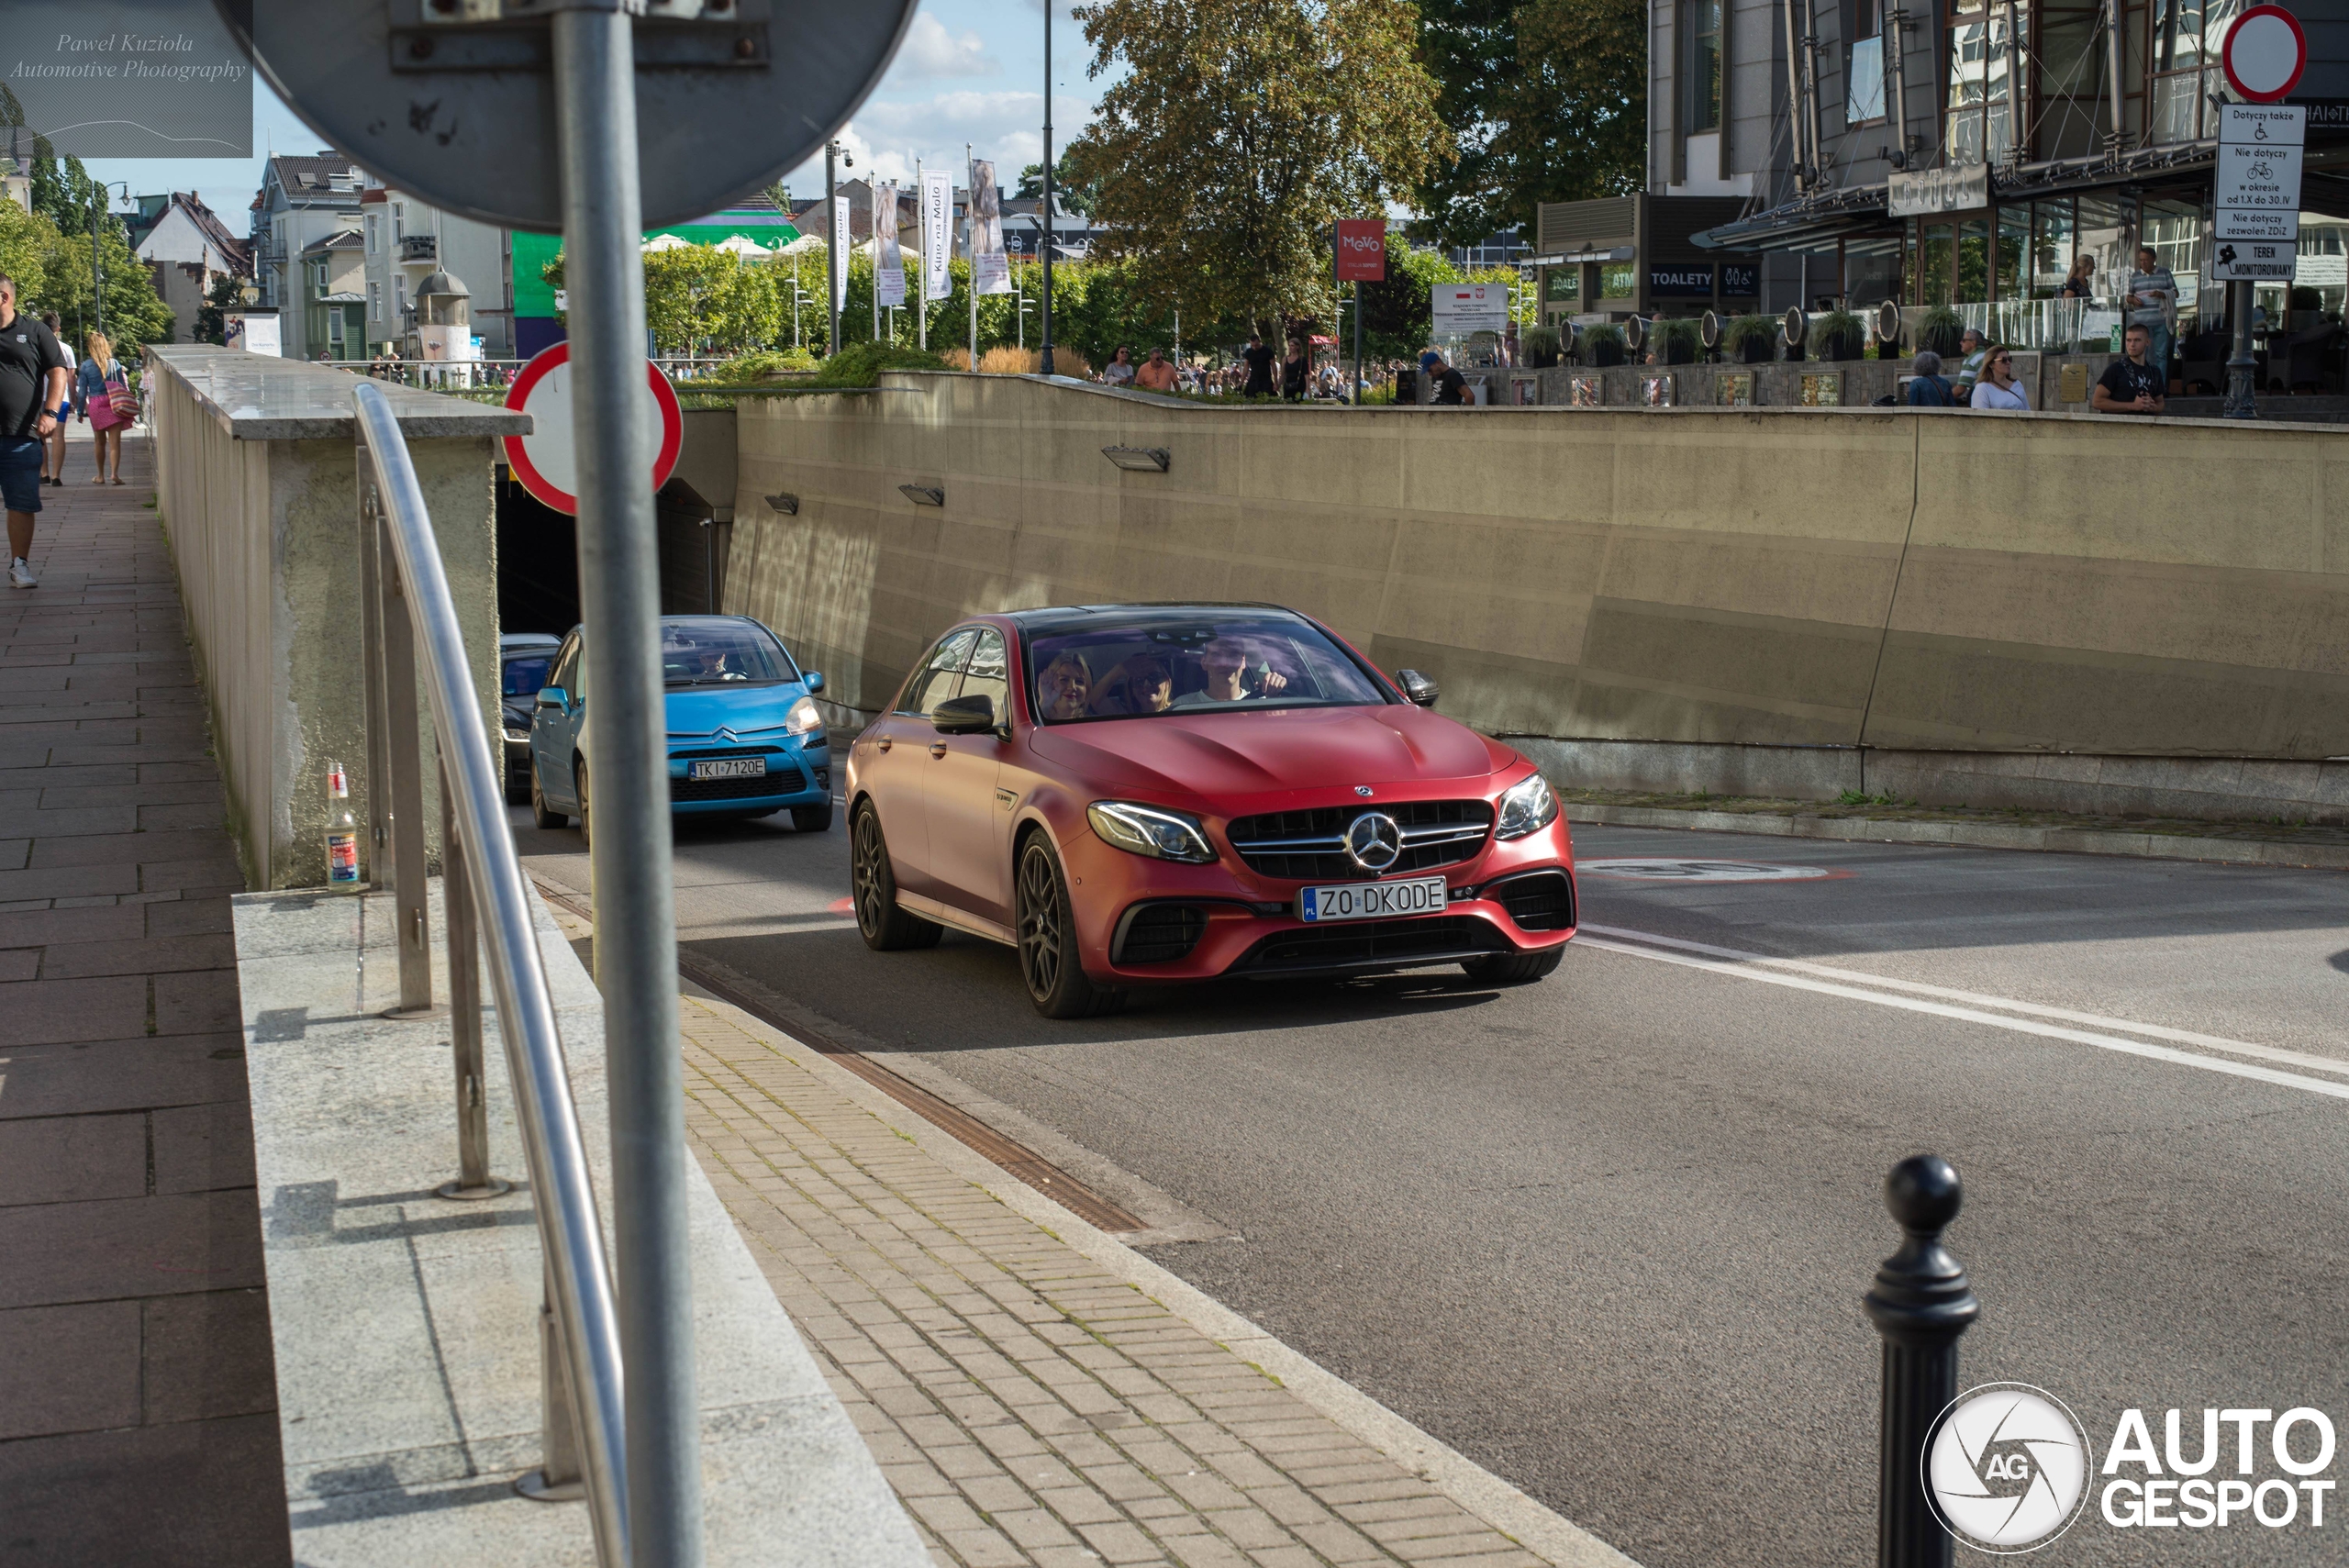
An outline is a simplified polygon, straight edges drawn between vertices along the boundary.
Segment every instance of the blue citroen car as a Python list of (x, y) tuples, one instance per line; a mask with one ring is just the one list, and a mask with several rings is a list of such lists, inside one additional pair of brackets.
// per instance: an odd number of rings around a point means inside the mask
[[(820, 673), (801, 670), (774, 632), (747, 616), (663, 617), (661, 627), (671, 798), (674, 816), (753, 818), (789, 809), (797, 831), (824, 832), (832, 822), (829, 740), (814, 695), (824, 688)], [(531, 807), (536, 826), (553, 828), (576, 817), (584, 840), (591, 833), (594, 751), (582, 655), (583, 628), (573, 628), (555, 654), (548, 684), (538, 695), (529, 733)]]

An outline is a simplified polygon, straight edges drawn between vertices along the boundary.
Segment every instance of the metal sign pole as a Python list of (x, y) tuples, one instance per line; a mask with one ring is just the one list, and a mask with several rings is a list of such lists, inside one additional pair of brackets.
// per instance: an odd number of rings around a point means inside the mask
[(1052, 251), (1056, 237), (1052, 207), (1053, 196), (1052, 95), (1052, 0), (1043, 0), (1044, 45), (1043, 50), (1044, 83), (1041, 210), (1043, 245), (1041, 303), (1041, 373), (1048, 377), (1056, 373), (1052, 337)]
[(697, 1568), (703, 1560), (699, 1425), (694, 1342), (663, 685), (659, 652), (659, 563), (650, 476), (654, 456), (646, 401), (645, 317), (632, 22), (614, 0), (609, 10), (564, 9), (551, 19), (574, 387), (573, 421), (579, 497), (578, 535), (588, 691), (596, 707), (594, 743), (580, 794), (583, 819), (592, 805), (591, 866), (597, 908), (596, 959), (605, 1007), (612, 1148), (616, 1295), (625, 1369), (628, 1562), (651, 1568)]
[(841, 251), (842, 236), (839, 233), (836, 164), (837, 142), (827, 142), (826, 149), (825, 215), (827, 241), (827, 280), (828, 335), (826, 352), (828, 357), (840, 350), (840, 313)]

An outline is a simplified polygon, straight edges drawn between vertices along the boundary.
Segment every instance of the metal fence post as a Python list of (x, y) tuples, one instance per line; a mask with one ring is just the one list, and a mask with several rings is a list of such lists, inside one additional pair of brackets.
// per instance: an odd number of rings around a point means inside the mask
[(460, 843), (451, 784), (445, 758), (440, 763), (439, 781), (444, 855), (444, 921), (449, 980), (451, 1045), (458, 1101), (460, 1178), (435, 1189), (442, 1198), (470, 1201), (498, 1196), (512, 1190), (509, 1184), (489, 1174), (487, 1115), (485, 1098), (476, 908), (470, 877)]
[(365, 751), (364, 795), (367, 817), (367, 884), (380, 893), (390, 888), (388, 806), (390, 794), (386, 734), (387, 729), (383, 617), (380, 507), (383, 500), (377, 491), (362, 427), (358, 427), (355, 440), (359, 496), (359, 553), (361, 581)]
[(553, 1502), (582, 1500), (586, 1493), (579, 1451), (568, 1359), (562, 1342), (560, 1319), (552, 1305), (555, 1292), (551, 1260), (547, 1261), (539, 1323), (542, 1379), (542, 1462), (540, 1469), (519, 1477), (514, 1484), (517, 1493), (534, 1501)]
[(1960, 1263), (1940, 1244), (1943, 1232), (1959, 1213), (1963, 1197), (1958, 1175), (1945, 1160), (1920, 1154), (1895, 1166), (1885, 1185), (1886, 1205), (1906, 1235), (1902, 1247), (1881, 1265), (1863, 1305), (1883, 1340), (1878, 1568), (1951, 1568), (1954, 1540), (1932, 1512), (1926, 1498), (1923, 1468), (1926, 1441), (1934, 1421), (1957, 1396), (1957, 1340), (1979, 1314), (1979, 1306)]
[(399, 1002), (384, 1015), (395, 1018), (420, 1018), (434, 1016), (428, 916), (427, 856), (422, 803), (420, 743), (414, 634), (397, 566), (390, 550), (382, 544), (380, 517), (377, 521), (377, 563), (384, 670), (384, 747), (389, 785), (385, 806), (399, 972)]
[(607, 9), (561, 8), (551, 17), (572, 353), (584, 660), (596, 713), (589, 766), (595, 822), (591, 855), (609, 1080), (616, 1294), (624, 1369), (629, 1562), (647, 1568), (697, 1568), (703, 1560), (699, 1412), (696, 1380), (665, 730), (665, 695), (659, 652), (659, 567), (651, 482), (653, 431), (645, 416), (647, 379), (635, 68), (630, 17), (616, 5)]

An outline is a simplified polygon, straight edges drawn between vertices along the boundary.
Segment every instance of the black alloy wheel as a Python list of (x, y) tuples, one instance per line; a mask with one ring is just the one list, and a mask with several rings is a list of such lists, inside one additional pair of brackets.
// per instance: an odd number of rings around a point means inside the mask
[(1019, 860), (1017, 893), (1017, 934), (1021, 972), (1035, 1007), (1044, 1017), (1056, 1019), (1082, 1018), (1115, 1011), (1123, 1001), (1121, 992), (1096, 985), (1084, 972), (1079, 958), (1067, 885), (1051, 844), (1040, 834), (1028, 840)]
[(534, 828), (543, 829), (560, 828), (568, 823), (568, 816), (551, 807), (543, 794), (535, 765), (530, 768), (529, 785), (529, 800)]
[(592, 848), (592, 834), (590, 819), (590, 788), (587, 766), (583, 759), (574, 763), (575, 797), (582, 848)]
[(1513, 985), (1538, 982), (1556, 970), (1563, 960), (1563, 947), (1539, 952), (1497, 954), (1464, 961), (1461, 966), (1471, 980), (1486, 984)]
[(941, 926), (902, 909), (896, 903), (896, 891), (887, 847), (875, 809), (869, 801), (859, 806), (852, 827), (852, 901), (861, 935), (870, 949), (880, 952), (933, 947), (943, 934)]

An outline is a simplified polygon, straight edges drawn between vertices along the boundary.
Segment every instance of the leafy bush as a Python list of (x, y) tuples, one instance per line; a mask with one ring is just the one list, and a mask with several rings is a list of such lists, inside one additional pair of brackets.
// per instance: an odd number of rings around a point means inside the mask
[[(1850, 311), (1838, 309), (1822, 316), (1811, 328), (1810, 337), (1820, 359), (1860, 358), (1866, 338), (1865, 328), (1861, 318)], [(1849, 352), (1834, 353), (1830, 350), (1840, 347)]]
[(1670, 318), (1655, 321), (1651, 337), (1659, 361), (1665, 363), (1692, 363), (1701, 350), (1700, 324), (1693, 318)]
[(1731, 319), (1724, 334), (1724, 343), (1729, 348), (1742, 350), (1751, 342), (1757, 340), (1775, 340), (1782, 327), (1776, 317), (1760, 315), (1743, 315)]
[(1945, 358), (1958, 353), (1962, 346), (1964, 324), (1957, 311), (1950, 306), (1936, 306), (1927, 313), (1919, 328), (1917, 339), (1920, 350), (1932, 351)]
[(1531, 368), (1547, 368), (1558, 362), (1562, 350), (1561, 335), (1555, 328), (1537, 327), (1524, 331), (1520, 339), (1522, 361)]
[(870, 387), (875, 384), (882, 371), (939, 371), (949, 368), (940, 356), (918, 350), (882, 343), (862, 342), (849, 345), (822, 362), (809, 384), (821, 387)]
[(741, 354), (719, 368), (719, 373), (729, 381), (746, 383), (771, 376), (816, 371), (820, 363), (816, 357), (803, 349), (786, 349)]
[(1620, 324), (1609, 322), (1594, 324), (1582, 328), (1579, 337), (1580, 347), (1587, 354), (1603, 346), (1610, 346), (1620, 350), (1624, 348), (1626, 340), (1623, 329)]

